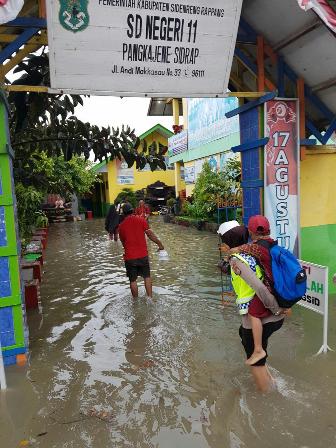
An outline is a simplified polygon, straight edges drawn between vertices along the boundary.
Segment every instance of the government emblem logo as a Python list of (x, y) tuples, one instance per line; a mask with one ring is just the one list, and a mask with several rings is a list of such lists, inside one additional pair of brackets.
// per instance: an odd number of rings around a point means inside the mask
[(89, 23), (88, 4), (88, 0), (60, 0), (60, 6), (59, 19), (61, 24), (66, 30), (74, 32), (82, 31), (87, 28)]

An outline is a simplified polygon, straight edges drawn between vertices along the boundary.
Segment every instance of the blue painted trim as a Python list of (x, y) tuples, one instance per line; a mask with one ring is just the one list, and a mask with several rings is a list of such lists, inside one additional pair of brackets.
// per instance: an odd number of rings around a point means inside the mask
[(259, 139), (248, 142), (242, 144), (231, 148), (231, 151), (235, 152), (242, 152), (259, 147), (264, 146), (268, 143), (269, 139), (269, 137), (267, 137), (265, 138)]
[(279, 56), (278, 57), (277, 71), (278, 75), (278, 93), (280, 97), (284, 97), (285, 95), (285, 79), (284, 62), (283, 57)]
[(336, 128), (336, 119), (335, 117), (328, 129), (324, 135), (321, 134), (315, 126), (310, 120), (306, 120), (306, 125), (307, 127), (318, 140), (321, 144), (325, 145)]
[(226, 118), (230, 118), (237, 115), (259, 106), (270, 100), (274, 99), (277, 95), (277, 92), (271, 92), (264, 95), (257, 99), (249, 102), (225, 114)]
[(298, 78), (298, 77), (294, 71), (289, 65), (284, 62), (284, 71), (288, 78), (295, 84)]
[(323, 143), (326, 144), (327, 144), (328, 141), (333, 133), (336, 129), (336, 117), (334, 117), (334, 118), (330, 124), (329, 128), (328, 128), (323, 136)]
[(8, 356), (10, 357), (4, 357), (3, 359), (5, 368), (6, 367), (11, 365), (15, 365), (16, 363), (16, 356)]
[(300, 145), (308, 146), (312, 146), (317, 144), (317, 140), (315, 139), (301, 139), (300, 141)]
[(47, 28), (47, 23), (46, 19), (34, 17), (18, 17), (15, 19), (5, 24), (7, 26), (12, 26), (25, 27), (29, 28), (30, 27)]
[(251, 69), (254, 74), (257, 74), (257, 65), (253, 63), (249, 57), (241, 50), (237, 47), (236, 47), (234, 52), (237, 57), (243, 61), (245, 65)]
[(334, 113), (330, 111), (330, 110), (317, 96), (313, 94), (310, 87), (305, 84), (305, 95), (321, 112), (325, 114), (326, 118), (330, 119), (328, 120), (333, 120), (334, 118)]
[(254, 35), (254, 37), (257, 37), (257, 33), (255, 31), (243, 17), (240, 18), (239, 28), (248, 34)]
[[(305, 92), (305, 97), (318, 109), (330, 120), (334, 119), (334, 115), (331, 111), (317, 96), (313, 94), (310, 87), (305, 84), (304, 90)], [(292, 82), (296, 84), (298, 77), (294, 71), (284, 62), (284, 69), (285, 73)]]
[(222, 210), (233, 209), (241, 209), (242, 207), (241, 205), (237, 205), (237, 206), (219, 207), (218, 206), (217, 210), (222, 211)]
[(12, 42), (5, 47), (0, 53), (0, 63), (4, 63), (3, 62), (11, 57), (13, 53), (17, 52), (20, 48), (23, 45), (32, 37), (39, 31), (39, 28), (30, 28), (28, 29), (27, 29), (21, 34)]
[(249, 34), (238, 33), (237, 38), (237, 42), (243, 43), (247, 43), (256, 44), (257, 42), (255, 35)]
[(255, 180), (251, 180), (243, 181), (241, 182), (241, 186), (244, 188), (253, 188), (264, 187), (264, 181), (261, 179), (257, 180), (257, 179)]
[(322, 135), (315, 126), (310, 120), (306, 119), (306, 126), (311, 132), (320, 142), (321, 143), (323, 143), (323, 137)]
[(8, 356), (14, 356), (12, 355), (22, 354), (27, 352), (27, 349), (24, 347), (19, 347), (21, 348), (16, 348), (7, 350), (3, 349), (2, 352), (4, 358)]
[[(334, 113), (310, 90), (312, 89), (305, 84), (305, 97), (330, 121), (334, 119)], [(281, 82), (281, 70), (283, 69), (284, 73), (292, 83), (296, 84), (298, 76), (295, 72), (287, 63), (283, 61), (283, 67), (278, 67), (278, 88), (280, 96), (285, 96), (285, 91), (284, 86)], [(251, 61), (249, 57), (238, 48), (235, 48), (235, 55), (239, 58), (257, 75), (257, 66)], [(257, 37), (257, 34), (253, 28), (242, 18), (240, 19), (239, 32), (243, 34)], [(277, 65), (281, 65), (281, 61), (280, 64)]]

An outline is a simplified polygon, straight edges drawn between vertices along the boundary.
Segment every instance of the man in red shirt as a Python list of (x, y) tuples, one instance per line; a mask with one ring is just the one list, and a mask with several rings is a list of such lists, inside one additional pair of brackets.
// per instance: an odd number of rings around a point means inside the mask
[(119, 236), (125, 251), (124, 256), (126, 271), (128, 277), (130, 281), (130, 287), (133, 298), (138, 298), (138, 291), (137, 278), (140, 274), (144, 279), (146, 292), (148, 297), (152, 298), (152, 283), (150, 275), (150, 269), (146, 239), (146, 235), (152, 241), (158, 245), (159, 250), (164, 250), (164, 246), (149, 227), (148, 223), (143, 217), (133, 215), (133, 208), (131, 204), (125, 203), (122, 208), (125, 217), (123, 221), (119, 226)]
[(147, 220), (149, 220), (148, 219), (150, 215), (150, 210), (143, 200), (140, 200), (138, 206), (135, 210), (135, 215), (139, 216)]

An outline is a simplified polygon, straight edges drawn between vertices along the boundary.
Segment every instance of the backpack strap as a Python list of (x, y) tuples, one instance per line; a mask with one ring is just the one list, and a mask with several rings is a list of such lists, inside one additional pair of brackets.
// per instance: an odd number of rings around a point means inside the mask
[[(278, 245), (277, 241), (274, 241), (272, 242), (262, 239), (256, 241), (256, 244), (267, 249), (272, 260), (272, 256), (270, 252), (272, 247)], [(277, 297), (277, 294), (274, 287), (274, 281), (273, 281), (267, 276), (265, 272), (264, 273), (265, 278), (268, 280), (270, 287), (271, 285), (272, 292), (275, 297)]]

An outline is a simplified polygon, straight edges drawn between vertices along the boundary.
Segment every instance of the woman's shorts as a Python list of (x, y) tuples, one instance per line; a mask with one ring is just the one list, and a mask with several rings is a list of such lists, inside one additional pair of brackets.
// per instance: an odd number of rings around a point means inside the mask
[[(265, 366), (267, 357), (268, 356), (267, 351), (268, 339), (272, 334), (280, 329), (283, 325), (284, 319), (274, 322), (269, 322), (263, 325), (262, 346), (267, 355), (252, 366)], [(252, 331), (251, 329), (245, 329), (241, 325), (239, 329), (239, 333), (241, 340), (242, 344), (246, 353), (247, 359), (251, 356), (254, 350), (254, 343)]]

